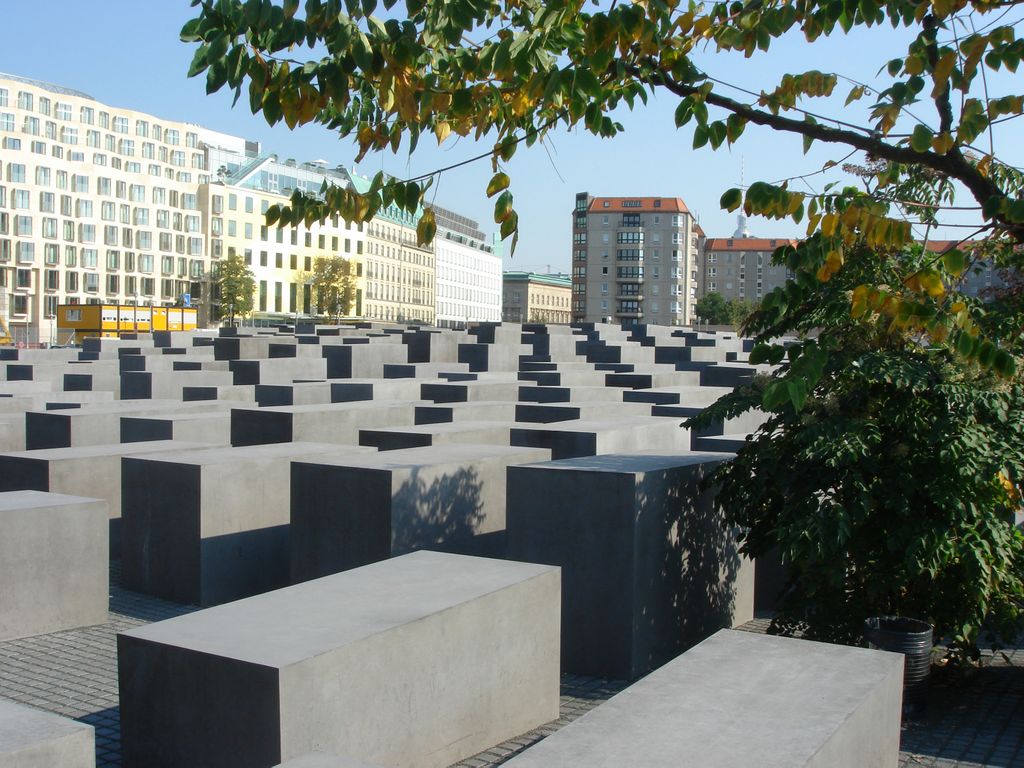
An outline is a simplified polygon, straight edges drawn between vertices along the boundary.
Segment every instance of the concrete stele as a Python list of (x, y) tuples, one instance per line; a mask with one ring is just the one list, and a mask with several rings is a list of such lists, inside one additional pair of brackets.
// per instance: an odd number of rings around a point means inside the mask
[(899, 757), (903, 656), (899, 654), (728, 630), (723, 630), (506, 763), (511, 768), (618, 768), (631, 765), (653, 768), (757, 766), (761, 768), (895, 768)]
[(94, 727), (70, 719), (9, 701), (0, 698), (0, 765), (4, 768), (95, 768)]
[(124, 768), (215, 765), (221, 768), (267, 768), (317, 748), (394, 768), (442, 768), (556, 718), (559, 710), (558, 626), (559, 570), (553, 567), (428, 552), (419, 552), (118, 634), (118, 654)]

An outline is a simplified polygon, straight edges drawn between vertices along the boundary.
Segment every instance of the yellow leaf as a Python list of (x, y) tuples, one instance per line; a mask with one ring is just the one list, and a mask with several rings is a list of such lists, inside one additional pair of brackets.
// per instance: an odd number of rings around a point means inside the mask
[(831, 237), (835, 234), (838, 217), (835, 213), (829, 213), (822, 218), (821, 225), (821, 231), (823, 236), (827, 237)]
[(826, 259), (826, 265), (831, 273), (835, 273), (843, 266), (843, 256), (837, 251), (830, 251)]
[(933, 98), (937, 96), (943, 91), (955, 65), (957, 56), (956, 51), (948, 50), (939, 59), (934, 67), (933, 78), (935, 84), (932, 94)]
[(435, 125), (434, 130), (439, 145), (444, 142), (451, 132), (451, 125), (446, 121), (438, 121)]
[(943, 155), (949, 152), (949, 150), (954, 146), (954, 140), (949, 132), (942, 132), (934, 137), (932, 141), (932, 149), (938, 154)]
[(823, 283), (828, 282), (831, 278), (832, 274), (827, 265), (827, 264), (820, 267), (817, 271), (816, 276), (819, 281)]

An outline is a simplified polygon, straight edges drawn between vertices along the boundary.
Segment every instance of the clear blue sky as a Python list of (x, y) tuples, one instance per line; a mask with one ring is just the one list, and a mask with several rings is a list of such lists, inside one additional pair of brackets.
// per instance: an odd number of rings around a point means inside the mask
[[(352, 165), (354, 145), (319, 127), (305, 127), (293, 132), (282, 125), (272, 128), (249, 112), (244, 96), (233, 110), (229, 92), (206, 96), (204, 78), (185, 78), (193, 48), (177, 40), (181, 25), (195, 13), (186, 0), (51, 0), (47, 2), (4, 2), (4, 43), (0, 50), (0, 71), (52, 82), (82, 90), (103, 102), (262, 141), (266, 150), (301, 161), (317, 159)], [(730, 236), (736, 219), (718, 208), (720, 193), (739, 182), (742, 157), (748, 183), (753, 180), (771, 181), (820, 169), (826, 160), (841, 158), (843, 151), (817, 146), (805, 157), (799, 139), (751, 126), (733, 149), (692, 151), (692, 127), (676, 130), (672, 119), (676, 101), (662, 96), (638, 112), (619, 116), (628, 131), (614, 140), (599, 140), (585, 133), (559, 133), (548, 146), (521, 150), (509, 167), (520, 220), (520, 242), (513, 260), (506, 257), (507, 269), (569, 269), (570, 215), (575, 193), (678, 196), (684, 199), (709, 236)], [(748, 59), (704, 53), (700, 64), (721, 79), (754, 91), (774, 87), (783, 73), (815, 69), (839, 72), (871, 83), (883, 63), (901, 52), (906, 33), (883, 28), (863, 32), (853, 39), (839, 37), (810, 46), (799, 39), (785, 41), (770, 53)], [(491, 165), (486, 161), (444, 175), (437, 184), (436, 202), (478, 219), (486, 231), (494, 231), (490, 201), (483, 195)], [(367, 157), (359, 169), (370, 174), (381, 168), (397, 175), (419, 174), (475, 155), (488, 148), (464, 139), (456, 143), (451, 138), (440, 148), (426, 138), (412, 158), (391, 155)], [(798, 236), (800, 229), (782, 222), (751, 220), (753, 234), (774, 237)], [(830, 114), (849, 119), (859, 114), (841, 107), (849, 86), (840, 85), (841, 94)], [(1000, 147), (1010, 160), (1019, 161), (1019, 146)], [(931, 119), (926, 105), (921, 106), (921, 118)], [(810, 180), (820, 189), (823, 175)]]

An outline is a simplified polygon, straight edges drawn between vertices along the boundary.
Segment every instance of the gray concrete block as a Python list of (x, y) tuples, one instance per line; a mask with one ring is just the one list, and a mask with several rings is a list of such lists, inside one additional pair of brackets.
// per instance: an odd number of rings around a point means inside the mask
[(122, 463), (122, 580), (126, 588), (181, 603), (213, 605), (275, 589), (289, 583), (289, 461), (294, 458), (353, 453), (374, 453), (372, 449), (312, 443), (289, 443), (235, 448), (219, 448), (124, 456)]
[(121, 418), (120, 439), (122, 443), (130, 443), (154, 441), (178, 440), (205, 443), (211, 446), (230, 444), (231, 432), (231, 411), (167, 414), (148, 416), (127, 416)]
[(620, 679), (637, 679), (723, 627), (736, 626), (753, 619), (754, 564), (739, 554), (734, 533), (726, 530), (712, 493), (700, 493), (698, 483), (726, 457), (712, 454), (667, 454), (650, 451), (626, 455), (606, 455), (508, 468), (507, 555), (510, 559), (559, 565), (563, 569), (562, 644), (562, 671)]
[(368, 763), (323, 752), (315, 752), (298, 757), (279, 764), (273, 768), (384, 768), (378, 765), (374, 766)]
[(107, 622), (108, 616), (108, 523), (106, 504), (102, 500), (29, 490), (0, 493), (0, 640), (29, 636)]
[(361, 429), (359, 435), (359, 445), (374, 447), (382, 451), (389, 451), (410, 448), (445, 445), (456, 443), (470, 443), (509, 446), (510, 424), (495, 421), (465, 422), (460, 421), (443, 423), (374, 429)]
[(175, 441), (151, 441), (143, 445), (124, 445), (118, 444), (23, 451), (0, 454), (0, 491), (37, 490), (101, 499), (108, 503), (110, 555), (120, 557), (121, 519), (121, 457), (127, 454), (154, 453), (175, 450), (194, 450), (210, 447), (208, 443)]
[(627, 453), (649, 449), (665, 449), (675, 452), (688, 452), (691, 443), (689, 430), (681, 428), (676, 420), (647, 416), (635, 416), (626, 418), (567, 421), (548, 424), (536, 424), (529, 426), (514, 426), (511, 432), (510, 439), (512, 445), (549, 448), (553, 459), (574, 458), (612, 453)]
[(511, 768), (619, 768), (628, 764), (650, 768), (758, 766), (762, 768), (894, 768), (898, 764), (903, 657), (898, 654), (729, 630), (725, 629), (506, 763)]
[(0, 765), (4, 768), (96, 768), (94, 727), (86, 724), (0, 698)]
[(231, 433), (231, 445), (239, 446), (298, 441), (357, 444), (360, 429), (378, 427), (398, 426), (413, 423), (415, 417), (414, 402), (380, 401), (357, 401), (344, 403), (256, 408), (238, 408), (232, 410)]
[(215, 767), (220, 768), (268, 768), (318, 748), (394, 768), (442, 768), (558, 717), (559, 702), (558, 637), (559, 572), (557, 568), (420, 551), (410, 555), (120, 633), (118, 655), (124, 768)]
[(292, 463), (291, 530), (291, 564), (293, 582), (320, 577), (425, 547), (472, 554), (502, 555), (506, 522), (505, 480), (508, 466), (546, 459), (547, 452), (498, 446), (449, 445), (382, 452), (342, 458), (304, 459)]
[(83, 407), (78, 409), (38, 412), (30, 411), (25, 414), (24, 426), (25, 434), (25, 448), (29, 450), (115, 444), (120, 442), (120, 417), (144, 414), (211, 411), (221, 408), (215, 401), (190, 403), (167, 400), (134, 400)]

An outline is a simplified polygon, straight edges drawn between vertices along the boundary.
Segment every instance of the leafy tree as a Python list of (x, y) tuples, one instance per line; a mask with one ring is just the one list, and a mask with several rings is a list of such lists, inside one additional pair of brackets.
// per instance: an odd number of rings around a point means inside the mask
[(336, 256), (317, 257), (314, 261), (312, 273), (308, 276), (313, 299), (318, 311), (334, 317), (335, 322), (339, 322), (341, 316), (349, 314), (354, 302), (355, 292), (355, 277), (352, 261)]
[[(812, 266), (797, 266), (797, 279), (815, 290), (788, 307), (780, 304), (786, 291), (770, 294), (746, 324), (758, 342), (750, 361), (779, 363), (779, 370), (737, 390), (700, 415), (695, 424), (756, 407), (768, 408), (770, 419), (713, 478), (730, 522), (743, 527), (743, 550), (757, 557), (778, 550), (787, 568), (788, 581), (772, 628), (782, 633), (803, 632), (812, 638), (857, 642), (864, 617), (902, 613), (931, 621), (957, 657), (976, 656), (981, 639), (1013, 638), (1019, 629), (1019, 604), (1024, 595), (1024, 538), (1012, 521), (1021, 498), (1013, 480), (1024, 477), (1024, 388), (947, 349), (907, 334), (881, 308), (850, 314), (850, 297), (861, 302), (865, 284), (897, 282), (903, 272), (920, 270), (929, 258), (917, 245), (882, 258), (860, 243), (846, 266), (825, 284), (818, 282)], [(776, 257), (798, 265), (799, 251), (820, 248), (823, 237), (817, 234), (796, 249), (784, 248)], [(957, 311), (982, 312), (981, 303), (956, 294)], [(788, 334), (801, 340), (784, 347), (771, 341)], [(877, 296), (867, 295), (862, 300), (877, 307)], [(808, 378), (816, 383), (808, 392), (801, 387)]]
[(758, 303), (753, 301), (741, 299), (736, 299), (729, 302), (729, 322), (738, 328), (742, 326), (746, 320), (758, 308)]
[(254, 295), (256, 287), (254, 275), (242, 256), (236, 254), (230, 256), (219, 264), (219, 269), (216, 279), (220, 297), (221, 315), (227, 309), (230, 324), (234, 325), (236, 315), (243, 316), (251, 312), (253, 308)]
[[(748, 526), (744, 548), (756, 556), (775, 543), (794, 571), (781, 629), (801, 624), (822, 635), (849, 639), (864, 611), (909, 610), (931, 619), (965, 651), (974, 650), (985, 621), (1008, 626), (1020, 595), (1021, 541), (1005, 517), (1023, 474), (1015, 428), (1024, 421), (1018, 360), (1022, 352), (1020, 302), (977, 303), (958, 293), (964, 273), (980, 263), (1019, 270), (1024, 251), (1024, 175), (995, 152), (1006, 122), (1024, 115), (1024, 99), (1013, 86), (1024, 43), (1004, 14), (1014, 4), (987, 0), (840, 0), (824, 3), (766, 0), (699, 5), (666, 0), (586, 6), (578, 0), (407, 0), (397, 18), (379, 19), (376, 0), (308, 0), (300, 16), (298, 0), (194, 0), (201, 12), (182, 29), (182, 39), (197, 44), (190, 75), (205, 74), (209, 93), (227, 86), (272, 124), (320, 123), (356, 141), (359, 160), (370, 151), (414, 151), (423, 135), (486, 137), (493, 173), (485, 193), (495, 199), (494, 218), (514, 248), (518, 223), (506, 164), (518, 151), (563, 128), (611, 138), (623, 129), (611, 116), (615, 108), (641, 109), (651, 95), (676, 99), (675, 123), (692, 126), (694, 148), (732, 146), (751, 124), (837, 148), (836, 166), (861, 152), (860, 186), (826, 186), (821, 193), (794, 192), (785, 181), (725, 191), (722, 208), (806, 225), (807, 241), (775, 253), (797, 277), (769, 294), (745, 325), (760, 343), (751, 358), (778, 364), (774, 372), (718, 406), (717, 414), (760, 405), (771, 420), (720, 477), (729, 508)], [(893, 51), (879, 86), (819, 70), (791, 73), (758, 90), (730, 85), (711, 70), (720, 58), (770, 50), (781, 37), (802, 34), (809, 48), (849, 32), (883, 24), (905, 28), (906, 48)], [(268, 223), (313, 222), (338, 211), (347, 220), (367, 221), (385, 204), (415, 212), (437, 172), (406, 180), (377, 175), (365, 193), (330, 186), (268, 210)], [(972, 249), (928, 249), (933, 227), (947, 223), (955, 195), (976, 222)], [(436, 229), (429, 207), (419, 223), (418, 238), (428, 242)], [(848, 90), (841, 117), (826, 116), (842, 82)], [(397, 0), (383, 0), (381, 14), (396, 9)], [(794, 339), (785, 347), (773, 341), (786, 333)]]
[(710, 292), (695, 303), (695, 312), (697, 317), (707, 323), (715, 325), (725, 325), (731, 321), (730, 305), (719, 292)]

